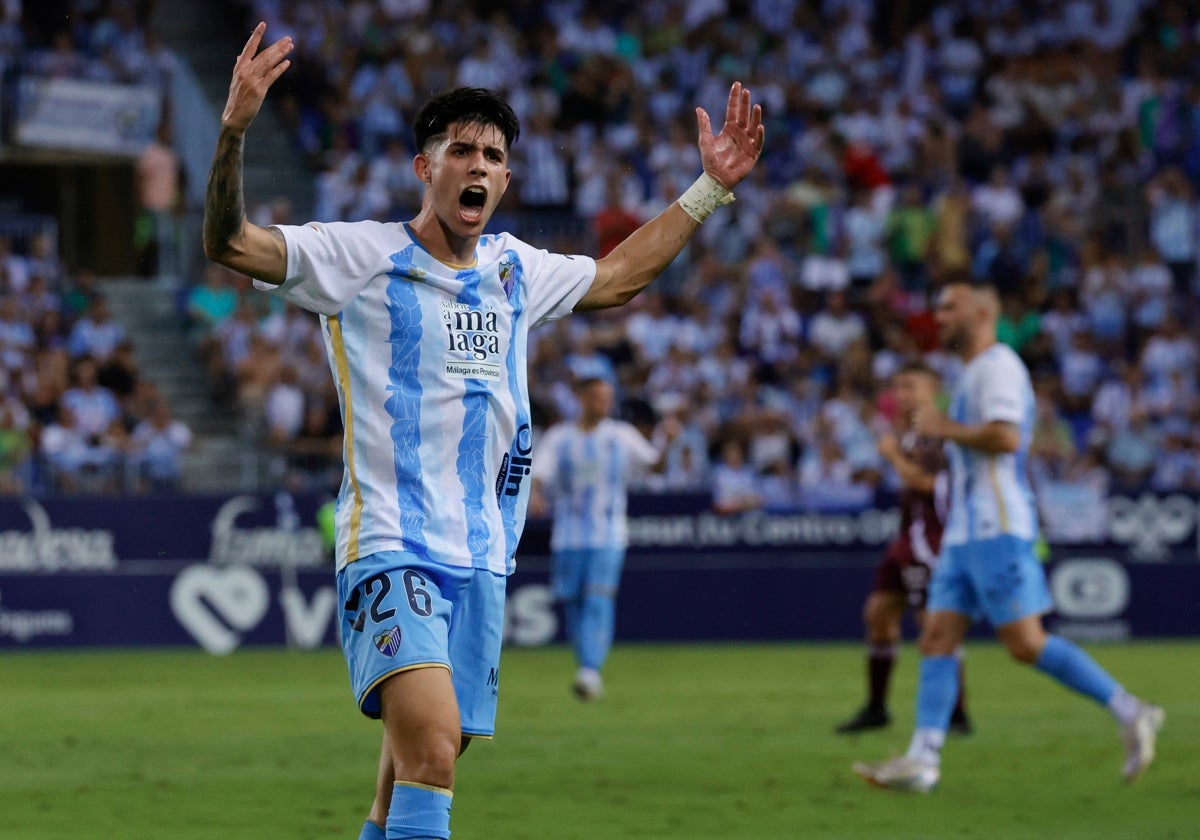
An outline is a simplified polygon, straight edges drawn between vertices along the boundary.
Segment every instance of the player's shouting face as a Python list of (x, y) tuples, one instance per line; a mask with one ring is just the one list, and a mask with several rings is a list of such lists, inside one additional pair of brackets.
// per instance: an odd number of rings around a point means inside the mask
[(449, 125), (445, 135), (430, 144), (428, 150), (414, 158), (414, 171), (426, 186), (436, 219), (449, 235), (460, 238), (479, 237), (506, 190), (511, 176), (505, 139), (500, 129), (492, 125), (473, 122), (461, 122)]

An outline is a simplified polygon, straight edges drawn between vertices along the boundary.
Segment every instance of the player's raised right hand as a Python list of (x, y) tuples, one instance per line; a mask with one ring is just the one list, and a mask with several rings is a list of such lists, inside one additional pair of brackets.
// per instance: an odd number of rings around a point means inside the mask
[(222, 128), (241, 134), (245, 132), (263, 104), (268, 89), (291, 64), (286, 57), (294, 46), (290, 36), (283, 37), (256, 55), (267, 25), (261, 21), (256, 27), (236, 60), (228, 97), (221, 119)]

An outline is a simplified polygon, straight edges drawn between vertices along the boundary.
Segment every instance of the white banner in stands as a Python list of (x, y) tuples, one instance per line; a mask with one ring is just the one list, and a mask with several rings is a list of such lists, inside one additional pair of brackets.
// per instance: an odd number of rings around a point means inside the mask
[(159, 93), (153, 87), (122, 85), (65, 79), (24, 78), (20, 85), (15, 141), (21, 145), (135, 156), (155, 137), (160, 118), (161, 104)]

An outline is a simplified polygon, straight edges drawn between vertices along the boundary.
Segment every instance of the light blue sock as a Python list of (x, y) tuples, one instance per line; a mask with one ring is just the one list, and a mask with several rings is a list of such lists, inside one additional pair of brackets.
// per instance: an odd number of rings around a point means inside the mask
[(579, 627), (579, 662), (581, 666), (599, 670), (603, 667), (612, 645), (615, 621), (615, 599), (608, 595), (590, 594), (585, 596)]
[(370, 820), (366, 820), (360, 834), (359, 840), (386, 840), (386, 833), (384, 828), (375, 823)]
[(1118, 688), (1117, 682), (1083, 650), (1073, 643), (1062, 637), (1050, 635), (1036, 663), (1037, 669), (1053, 677), (1061, 683), (1095, 700), (1102, 705), (1107, 705)]
[(450, 836), (449, 824), (452, 799), (452, 792), (447, 789), (407, 782), (395, 782), (387, 819), (386, 840), (428, 840), (432, 838), (447, 840)]
[(916, 701), (916, 725), (918, 729), (927, 729), (946, 730), (958, 695), (958, 659), (955, 655), (923, 657), (920, 664), (919, 683)]

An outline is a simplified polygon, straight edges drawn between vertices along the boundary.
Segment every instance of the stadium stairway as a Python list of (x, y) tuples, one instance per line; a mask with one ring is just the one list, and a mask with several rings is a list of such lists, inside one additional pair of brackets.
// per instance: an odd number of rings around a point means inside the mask
[[(250, 35), (249, 26), (242, 26), (241, 14), (232, 9), (233, 4), (208, 0), (158, 0), (151, 25), (162, 40), (195, 74), (214, 118), (218, 118), (227, 98), (234, 61)], [(248, 211), (277, 197), (284, 197), (292, 204), (294, 222), (301, 223), (310, 220), (314, 199), (314, 174), (292, 142), (291, 134), (273, 108), (269, 93), (266, 104), (255, 120), (245, 147), (244, 184)]]
[(102, 289), (115, 318), (122, 326), (133, 345), (141, 377), (157, 385), (177, 418), (186, 423), (193, 432), (193, 447), (185, 462), (185, 488), (197, 492), (253, 489), (257, 484), (259, 466), (258, 459), (249, 455), (254, 449), (241, 437), (238, 418), (218, 410), (211, 398), (208, 375), (186, 335), (171, 290), (154, 281), (141, 278), (111, 278), (104, 281)]

